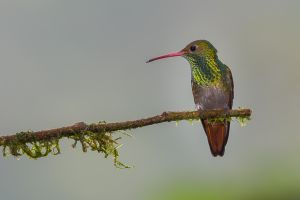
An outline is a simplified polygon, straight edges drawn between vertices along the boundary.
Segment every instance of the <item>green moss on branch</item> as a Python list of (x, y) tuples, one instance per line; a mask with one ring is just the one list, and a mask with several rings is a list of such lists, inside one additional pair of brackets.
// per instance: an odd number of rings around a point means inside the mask
[(59, 142), (61, 138), (68, 138), (74, 140), (73, 148), (80, 142), (83, 152), (87, 152), (89, 150), (103, 153), (105, 158), (111, 156), (114, 161), (114, 165), (119, 168), (127, 168), (129, 167), (118, 160), (119, 156), (118, 147), (120, 146), (117, 141), (121, 138), (120, 137), (114, 138), (115, 133), (123, 134), (123, 130), (133, 129), (146, 126), (165, 122), (185, 120), (191, 120), (208, 119), (211, 121), (222, 121), (226, 120), (230, 121), (232, 117), (236, 117), (243, 125), (245, 121), (250, 120), (251, 113), (251, 109), (239, 109), (235, 110), (208, 110), (200, 113), (197, 111), (173, 112), (165, 112), (160, 115), (142, 119), (130, 121), (111, 123), (100, 122), (95, 124), (88, 125), (82, 122), (74, 124), (75, 125), (59, 128), (34, 132), (30, 131), (17, 133), (13, 135), (3, 136), (0, 137), (0, 144), (3, 148), (3, 156), (12, 155), (18, 157), (26, 154), (30, 158), (36, 159), (47, 156), (50, 154), (56, 155), (61, 152)]

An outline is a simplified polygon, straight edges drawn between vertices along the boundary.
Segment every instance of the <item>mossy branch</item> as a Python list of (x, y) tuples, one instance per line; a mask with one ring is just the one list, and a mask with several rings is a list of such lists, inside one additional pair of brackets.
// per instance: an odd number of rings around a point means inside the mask
[(30, 131), (17, 133), (13, 135), (3, 136), (0, 137), (0, 144), (3, 148), (3, 155), (5, 156), (9, 154), (16, 156), (20, 156), (24, 154), (34, 159), (47, 156), (50, 152), (55, 155), (60, 153), (59, 142), (60, 138), (69, 138), (75, 141), (73, 145), (74, 148), (79, 141), (81, 143), (82, 149), (85, 153), (89, 149), (103, 153), (106, 157), (110, 155), (113, 156), (115, 166), (123, 168), (129, 167), (117, 160), (119, 155), (117, 150), (118, 146), (117, 140), (121, 137), (115, 138), (111, 137), (113, 133), (122, 131), (151, 125), (166, 122), (185, 120), (209, 119), (214, 121), (217, 120), (231, 120), (232, 116), (242, 120), (246, 119), (250, 119), (251, 111), (250, 109), (237, 109), (235, 110), (208, 110), (200, 113), (197, 111), (171, 112), (163, 112), (162, 114), (147, 118), (137, 120), (111, 123), (101, 122), (87, 125), (85, 122), (80, 122), (70, 126), (59, 128), (34, 132)]

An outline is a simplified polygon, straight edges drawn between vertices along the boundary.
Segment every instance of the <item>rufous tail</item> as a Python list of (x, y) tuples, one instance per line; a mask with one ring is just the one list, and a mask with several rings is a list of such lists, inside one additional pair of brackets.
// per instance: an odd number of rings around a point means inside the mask
[(206, 133), (211, 152), (213, 156), (223, 156), (225, 151), (225, 147), (227, 143), (228, 137), (229, 136), (230, 122), (208, 122), (208, 120), (202, 120), (202, 124)]

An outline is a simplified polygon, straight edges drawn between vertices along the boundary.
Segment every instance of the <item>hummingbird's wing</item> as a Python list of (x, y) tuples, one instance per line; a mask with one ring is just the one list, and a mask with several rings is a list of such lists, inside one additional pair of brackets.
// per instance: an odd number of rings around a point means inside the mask
[(231, 109), (233, 105), (234, 91), (234, 86), (232, 74), (230, 68), (226, 66), (226, 76), (224, 77), (225, 79), (224, 81), (227, 89), (229, 92), (228, 105), (230, 109)]

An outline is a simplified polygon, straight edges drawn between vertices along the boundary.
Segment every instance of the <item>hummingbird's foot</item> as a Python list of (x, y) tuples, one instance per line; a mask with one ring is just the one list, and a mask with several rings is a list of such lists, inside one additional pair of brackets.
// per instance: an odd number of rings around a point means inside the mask
[(199, 110), (203, 109), (201, 105), (197, 104), (196, 103), (195, 109), (197, 110)]

